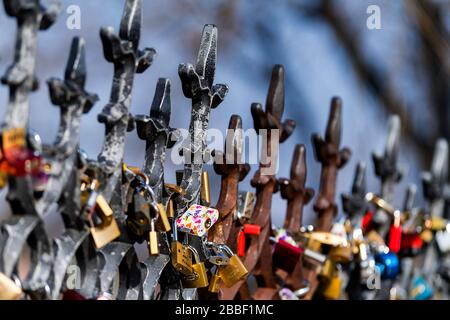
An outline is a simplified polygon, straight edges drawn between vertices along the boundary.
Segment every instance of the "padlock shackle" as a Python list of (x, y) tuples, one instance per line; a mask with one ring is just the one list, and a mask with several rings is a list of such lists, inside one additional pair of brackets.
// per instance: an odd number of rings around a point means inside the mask
[(188, 250), (190, 250), (193, 254), (195, 262), (196, 263), (201, 263), (200, 255), (199, 254), (197, 250), (198, 249), (196, 249), (190, 245), (188, 245)]

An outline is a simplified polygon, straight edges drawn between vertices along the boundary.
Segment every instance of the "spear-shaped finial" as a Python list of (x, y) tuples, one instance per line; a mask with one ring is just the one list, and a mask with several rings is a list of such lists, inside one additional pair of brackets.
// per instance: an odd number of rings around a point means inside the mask
[[(142, 0), (127, 0), (125, 4), (123, 15), (121, 21), (119, 35), (115, 33), (112, 27), (102, 28), (100, 32), (100, 36), (102, 41), (105, 59), (114, 64), (114, 75), (111, 92), (110, 100), (98, 117), (99, 122), (104, 123), (106, 128), (106, 135), (102, 150), (98, 157), (99, 167), (102, 172), (106, 175), (105, 179), (106, 183), (101, 186), (102, 191), (106, 199), (109, 200), (111, 196), (121, 171), (121, 163), (123, 158), (125, 134), (131, 123), (129, 115), (129, 110), (131, 102), (131, 94), (135, 73), (140, 73), (146, 70), (151, 64), (156, 51), (151, 48), (147, 48), (142, 51), (138, 50), (140, 34), (140, 26), (142, 11)], [(114, 177), (109, 178), (114, 172)]]
[(243, 143), (242, 120), (240, 116), (236, 115), (232, 115), (230, 119), (224, 148), (224, 152), (214, 151), (214, 157), (216, 160), (214, 164), (214, 169), (217, 174), (221, 176), (221, 187), (218, 201), (215, 207), (220, 212), (220, 218), (210, 230), (208, 236), (211, 241), (218, 243), (227, 243), (230, 237), (237, 237), (237, 227), (233, 224), (234, 214), (237, 208), (238, 189), (238, 185), (247, 175), (250, 170), (250, 166), (246, 163), (242, 163), (241, 160), (243, 149)]
[(282, 118), (284, 107), (284, 93), (285, 89), (284, 80), (284, 67), (281, 65), (274, 65), (273, 69), (266, 101), (266, 110), (264, 111), (261, 105), (257, 103), (252, 104), (251, 111), (254, 123), (254, 128), (262, 135), (266, 129), (266, 132), (262, 145), (260, 166), (251, 181), (251, 185), (256, 188), (256, 201), (252, 216), (251, 223), (261, 226), (261, 234), (256, 238), (251, 239), (249, 248), (246, 253), (244, 262), (249, 272), (253, 272), (254, 275), (258, 275), (260, 280), (258, 284), (259, 288), (255, 292), (254, 297), (261, 297), (260, 294), (268, 288), (271, 293), (277, 285), (271, 269), (266, 267), (272, 265), (272, 256), (271, 247), (269, 239), (272, 227), (271, 220), (271, 206), (273, 193), (277, 191), (278, 184), (275, 175), (277, 165), (276, 163), (279, 146), (279, 142), (284, 142), (292, 133), (296, 125), (294, 120), (287, 119), (282, 123)]
[(428, 202), (430, 207), (429, 209), (431, 214), (442, 217), (444, 209), (444, 202), (449, 197), (448, 176), (448, 142), (444, 139), (439, 139), (436, 143), (434, 152), (430, 171), (422, 173), (422, 182), (424, 197)]
[[(397, 161), (398, 157), (401, 131), (401, 123), (398, 115), (393, 115), (389, 117), (387, 142), (385, 147), (384, 154), (382, 155), (375, 153), (372, 155), (376, 176), (380, 178), (381, 182), (381, 192), (380, 196), (387, 202), (392, 202), (394, 193), (394, 186), (402, 179), (402, 171), (398, 165)], [(382, 210), (378, 209), (375, 213), (373, 220), (380, 226), (378, 231), (380, 235), (384, 237), (388, 233), (390, 217)]]
[(15, 51), (13, 64), (7, 69), (6, 73), (2, 78), (2, 83), (9, 86), (10, 94), (5, 118), (2, 127), (9, 128), (23, 128), (27, 127), (29, 114), (28, 94), (38, 88), (38, 81), (35, 76), (36, 57), (37, 45), (37, 34), (38, 30), (44, 30), (48, 28), (52, 25), (60, 11), (60, 2), (55, 2), (47, 7), (42, 6), (39, 0), (3, 0), (5, 10), (8, 15), (17, 19), (17, 27)]
[(98, 99), (98, 95), (88, 93), (84, 88), (86, 77), (85, 50), (85, 43), (84, 39), (78, 37), (74, 37), (72, 43), (68, 61), (65, 72), (65, 79), (61, 80), (56, 78), (52, 78), (47, 81), (51, 100), (53, 104), (61, 107), (61, 120), (57, 138), (54, 145), (53, 151), (53, 155), (59, 157), (65, 157), (74, 152), (78, 145), (79, 126), (81, 113), (87, 113), (92, 107)]
[(356, 166), (354, 178), (352, 186), (351, 194), (346, 193), (341, 196), (342, 200), (343, 210), (351, 219), (355, 217), (361, 218), (365, 213), (367, 209), (367, 203), (365, 198), (367, 190), (366, 181), (366, 166), (365, 162), (359, 162), (357, 166)]
[[(40, 214), (45, 215), (50, 206), (59, 200), (64, 188), (68, 198), (77, 192), (79, 187), (77, 184), (73, 186), (66, 185), (69, 180), (71, 175), (77, 175), (73, 170), (78, 170), (77, 165), (80, 125), (81, 113), (87, 113), (98, 99), (97, 95), (88, 93), (84, 88), (86, 78), (85, 49), (85, 44), (84, 39), (75, 36), (72, 41), (70, 52), (65, 72), (65, 79), (61, 80), (56, 78), (52, 78), (47, 81), (51, 100), (53, 104), (60, 107), (60, 122), (56, 139), (53, 145), (46, 148), (46, 157), (53, 168), (60, 168), (60, 170), (55, 169), (48, 181), (43, 195), (36, 206), (37, 210)], [(66, 226), (76, 224), (75, 217), (78, 213), (68, 211), (63, 209), (63, 216)], [(64, 203), (73, 201), (66, 198)]]
[(324, 139), (318, 134), (312, 134), (312, 140), (315, 157), (322, 165), (321, 179), (319, 193), (314, 206), (315, 211), (319, 214), (319, 218), (317, 229), (328, 232), (331, 228), (334, 216), (337, 211), (335, 200), (335, 192), (338, 169), (342, 168), (347, 162), (351, 155), (350, 149), (346, 148), (340, 149), (342, 113), (342, 102), (340, 98), (334, 97), (331, 102), (331, 108)]
[(302, 218), (303, 206), (310, 201), (314, 194), (314, 190), (310, 188), (306, 188), (305, 185), (307, 173), (306, 160), (306, 147), (302, 144), (298, 144), (295, 148), (291, 164), (290, 179), (282, 178), (278, 180), (279, 185), (282, 198), (288, 201), (287, 213), (284, 222), (284, 228), (291, 232), (295, 232), (299, 230), (302, 224)]
[(206, 133), (208, 126), (210, 112), (211, 108), (217, 107), (223, 100), (228, 91), (228, 87), (223, 84), (219, 84), (213, 85), (216, 65), (217, 49), (217, 28), (213, 25), (208, 24), (204, 27), (197, 59), (195, 67), (191, 64), (180, 64), (178, 71), (182, 86), (184, 95), (192, 100), (192, 108), (188, 146), (182, 149), (182, 153), (186, 161), (182, 179), (181, 186), (186, 192), (184, 196), (179, 198), (177, 202), (177, 208), (178, 212), (184, 212), (191, 204), (198, 203), (200, 195), (201, 177), (204, 159), (207, 152), (206, 147)]
[(153, 190), (157, 201), (161, 202), (163, 193), (164, 183), (164, 165), (166, 148), (170, 148), (176, 143), (178, 135), (178, 130), (169, 127), (171, 110), (170, 89), (170, 80), (165, 78), (160, 78), (157, 83), (156, 89), (152, 104), (150, 111), (150, 116), (139, 115), (135, 117), (137, 132), (139, 138), (146, 141), (146, 151), (143, 172), (149, 176), (149, 183)]

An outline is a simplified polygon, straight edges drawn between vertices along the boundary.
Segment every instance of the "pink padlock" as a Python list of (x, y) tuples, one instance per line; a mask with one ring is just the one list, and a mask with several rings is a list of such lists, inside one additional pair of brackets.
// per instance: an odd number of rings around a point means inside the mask
[(181, 231), (189, 233), (193, 235), (201, 237), (204, 236), (211, 227), (217, 221), (219, 217), (219, 213), (217, 209), (215, 209), (199, 205), (192, 205), (186, 212), (176, 219), (177, 228)]

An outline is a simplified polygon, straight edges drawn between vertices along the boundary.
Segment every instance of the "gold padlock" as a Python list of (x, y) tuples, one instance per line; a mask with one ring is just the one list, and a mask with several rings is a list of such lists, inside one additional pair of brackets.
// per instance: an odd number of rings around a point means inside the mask
[(218, 272), (218, 268), (217, 266), (215, 274), (211, 277), (211, 280), (208, 289), (209, 292), (215, 293), (219, 292), (220, 286), (222, 281), (220, 277), (217, 273)]
[(96, 212), (100, 214), (102, 219), (103, 225), (107, 225), (110, 224), (113, 219), (113, 213), (112, 209), (109, 205), (104, 197), (100, 194), (98, 194), (96, 198)]
[(219, 268), (217, 274), (221, 279), (226, 287), (231, 287), (238, 282), (243, 279), (248, 275), (248, 271), (242, 262), (237, 255), (233, 254), (230, 248), (225, 245), (219, 245), (219, 248), (229, 255), (229, 261), (227, 265), (221, 266)]
[(200, 261), (199, 255), (196, 249), (192, 247), (188, 247), (192, 253), (194, 258), (194, 263), (192, 263), (192, 273), (182, 278), (183, 282), (183, 286), (186, 288), (202, 288), (208, 286), (209, 283), (206, 268), (204, 262)]
[(90, 232), (95, 244), (97, 249), (104, 247), (104, 246), (120, 236), (120, 230), (115, 219), (111, 219), (113, 220), (106, 226), (102, 227), (90, 227)]
[(26, 132), (25, 128), (12, 128), (6, 130), (2, 132), (2, 147), (5, 152), (8, 150), (15, 148), (25, 148), (26, 146)]
[(99, 216), (102, 222), (100, 225), (95, 225), (91, 222), (90, 232), (96, 246), (98, 250), (103, 247), (112, 241), (120, 236), (120, 230), (115, 219), (111, 208), (105, 199), (102, 195), (97, 195), (96, 202), (95, 211)]
[(188, 275), (192, 273), (192, 256), (188, 246), (181, 243), (178, 240), (177, 229), (175, 224), (173, 230), (173, 240), (171, 244), (171, 262), (174, 268), (179, 272), (185, 275)]
[(166, 214), (168, 218), (174, 218), (175, 214), (174, 206), (172, 198), (168, 201)]
[(22, 294), (22, 290), (18, 285), (17, 287), (16, 283), (4, 274), (0, 272), (0, 300), (16, 300), (20, 298)]
[(385, 241), (384, 240), (375, 230), (371, 230), (367, 235), (367, 239), (369, 243), (375, 243), (379, 245), (385, 245)]
[(149, 255), (159, 255), (159, 244), (158, 233), (155, 229), (155, 226), (154, 219), (152, 219), (150, 225), (151, 223), (151, 229), (149, 233), (149, 243), (148, 241), (149, 249)]
[(329, 256), (330, 259), (338, 263), (348, 263), (352, 261), (353, 255), (352, 248), (353, 247), (348, 244), (344, 246), (342, 246), (334, 247), (330, 249)]
[(171, 230), (171, 226), (165, 209), (163, 204), (159, 203), (158, 202), (157, 206), (159, 213), (159, 217), (158, 217), (156, 225), (157, 229), (161, 231), (162, 232), (168, 232)]
[(174, 193), (180, 194), (181, 195), (185, 195), (186, 193), (186, 191), (178, 185), (174, 184), (165, 183), (165, 187), (170, 191)]
[(206, 206), (210, 206), (210, 193), (209, 176), (208, 171), (202, 171), (201, 180), (201, 197), (202, 205)]
[(439, 231), (445, 229), (447, 224), (447, 221), (441, 217), (437, 216), (432, 216), (429, 221), (428, 224), (430, 229), (434, 231)]
[(322, 292), (323, 297), (327, 299), (334, 300), (335, 300), (339, 299), (341, 292), (342, 280), (338, 272), (334, 274), (326, 285), (323, 291)]
[(335, 268), (335, 264), (334, 261), (329, 258), (327, 259), (326, 259), (318, 275), (318, 276), (320, 279), (320, 280), (325, 282), (330, 280), (333, 276)]

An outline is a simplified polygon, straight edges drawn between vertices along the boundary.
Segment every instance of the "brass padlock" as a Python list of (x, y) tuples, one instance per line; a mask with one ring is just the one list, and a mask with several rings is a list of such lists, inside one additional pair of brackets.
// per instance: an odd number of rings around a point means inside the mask
[(0, 300), (16, 300), (20, 298), (22, 294), (22, 289), (12, 280), (4, 274), (0, 272)]
[(328, 258), (325, 262), (318, 276), (320, 280), (321, 284), (321, 290), (320, 291), (323, 297), (327, 299), (337, 299), (340, 297), (342, 281), (340, 275), (339, 271), (335, 262)]
[(329, 258), (334, 261), (338, 263), (348, 263), (352, 261), (353, 255), (352, 248), (353, 247), (348, 244), (347, 245), (335, 247), (331, 248), (329, 254)]
[(200, 259), (200, 257), (196, 249), (190, 246), (189, 245), (188, 249), (192, 252), (194, 259), (194, 263), (192, 263), (192, 273), (182, 278), (183, 282), (183, 286), (186, 288), (202, 288), (208, 286), (209, 282), (205, 265)]
[(115, 219), (111, 208), (104, 197), (96, 192), (95, 190), (97, 186), (97, 180), (93, 179), (88, 189), (83, 190), (83, 183), (82, 186), (82, 202), (85, 200), (84, 210), (87, 216), (90, 226), (89, 230), (96, 246), (98, 250), (120, 236), (120, 230)]
[(318, 276), (320, 279), (320, 280), (325, 282), (330, 280), (333, 276), (335, 267), (335, 265), (334, 261), (329, 258), (327, 259), (326, 259), (318, 275)]
[(229, 263), (224, 266), (220, 266), (217, 274), (222, 280), (225, 286), (229, 288), (241, 280), (242, 280), (248, 275), (248, 271), (238, 256), (234, 254), (228, 246), (224, 245), (219, 245), (220, 249), (229, 256)]
[(192, 273), (192, 256), (188, 246), (183, 244), (178, 241), (177, 229), (175, 225), (172, 230), (173, 230), (173, 240), (171, 244), (171, 262), (174, 268), (179, 272), (185, 275), (188, 275)]
[(341, 277), (339, 273), (335, 273), (331, 278), (327, 284), (322, 292), (323, 297), (327, 299), (334, 300), (340, 299), (339, 298), (341, 294), (342, 281)]
[(152, 218), (150, 224), (151, 225), (149, 233), (149, 239), (148, 243), (149, 247), (149, 255), (158, 255), (159, 253), (159, 244), (158, 233), (155, 229), (155, 218)]
[(159, 231), (164, 232), (168, 232), (171, 230), (171, 226), (168, 218), (167, 213), (165, 209), (163, 204), (159, 203), (158, 202), (157, 207), (159, 212), (159, 216), (157, 220), (156, 226)]
[(210, 196), (210, 191), (209, 176), (208, 171), (202, 171), (201, 180), (201, 199), (202, 205), (206, 206), (210, 206), (211, 205)]
[(96, 207), (95, 211), (99, 216), (102, 223), (98, 225), (91, 224), (90, 231), (92, 237), (97, 248), (99, 249), (112, 241), (120, 236), (120, 230), (115, 219), (111, 208), (103, 197), (102, 195), (97, 196)]
[(222, 281), (219, 275), (218, 276), (218, 271), (219, 267), (217, 266), (215, 272), (211, 278), (211, 280), (208, 289), (209, 292), (215, 293), (219, 292), (219, 291)]
[(171, 200), (170, 198), (167, 205), (167, 209), (166, 214), (168, 218), (174, 218), (175, 214), (174, 206), (172, 198)]

